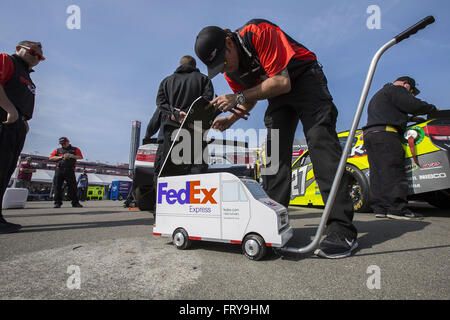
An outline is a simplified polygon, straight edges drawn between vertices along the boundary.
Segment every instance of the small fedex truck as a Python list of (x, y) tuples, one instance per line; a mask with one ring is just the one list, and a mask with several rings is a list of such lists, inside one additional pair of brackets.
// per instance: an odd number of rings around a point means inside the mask
[(258, 260), (264, 256), (268, 247), (280, 248), (284, 246), (293, 235), (293, 231), (290, 227), (287, 208), (270, 199), (258, 183), (252, 179), (239, 178), (232, 174), (221, 172), (192, 175), (165, 177), (159, 177), (158, 181), (155, 225), (153, 231), (153, 235), (172, 237), (173, 243), (178, 249), (187, 249), (193, 240), (215, 241), (242, 245), (243, 252), (249, 259)]

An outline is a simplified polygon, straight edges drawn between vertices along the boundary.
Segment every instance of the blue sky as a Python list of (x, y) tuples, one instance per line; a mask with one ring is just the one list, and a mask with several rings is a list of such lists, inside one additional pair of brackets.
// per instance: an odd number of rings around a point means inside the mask
[[(48, 155), (57, 147), (58, 136), (68, 136), (72, 144), (82, 149), (85, 159), (114, 163), (128, 162), (130, 146), (131, 122), (136, 119), (142, 122), (141, 139), (144, 134), (146, 126), (156, 107), (155, 102), (159, 83), (176, 69), (180, 57), (186, 54), (196, 57), (193, 48), (196, 35), (204, 26), (215, 25), (225, 28), (236, 29), (252, 18), (265, 18), (277, 24), (292, 37), (316, 53), (328, 79), (329, 87), (339, 111), (337, 130), (342, 132), (350, 127), (372, 56), (380, 46), (411, 25), (428, 15), (436, 17), (435, 23), (387, 51), (379, 61), (368, 99), (384, 84), (404, 74), (415, 78), (421, 91), (419, 98), (434, 104), (443, 109), (449, 109), (450, 69), (450, 2), (443, 0), (405, 0), (371, 1), (356, 0), (278, 1), (255, 0), (239, 1), (174, 1), (60, 0), (20, 1), (4, 0), (0, 12), (0, 52), (12, 53), (17, 42), (24, 39), (42, 42), (46, 61), (36, 67), (32, 77), (37, 87), (35, 111), (23, 152), (37, 152), (41, 155)], [(233, 128), (264, 128), (263, 117), (267, 103), (263, 101), (258, 103), (248, 121), (239, 120)], [(77, 5), (81, 11), (81, 30), (70, 30), (65, 26), (70, 14), (65, 12), (70, 5)], [(368, 29), (365, 22), (372, 15), (366, 12), (369, 5), (378, 5), (381, 13), (381, 29)], [(218, 95), (231, 92), (220, 74), (212, 80)], [(304, 137), (300, 123), (295, 136)], [(199, 69), (206, 74), (205, 66), (198, 60)], [(366, 112), (364, 112), (359, 126), (366, 122)]]

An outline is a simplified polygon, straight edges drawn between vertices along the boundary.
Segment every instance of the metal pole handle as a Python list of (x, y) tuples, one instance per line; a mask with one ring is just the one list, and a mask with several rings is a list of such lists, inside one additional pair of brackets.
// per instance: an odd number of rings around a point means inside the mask
[(420, 30), (425, 28), (426, 26), (435, 22), (435, 18), (432, 16), (427, 16), (427, 17), (423, 19), (417, 23), (406, 30), (397, 35), (397, 36), (393, 38), (396, 39), (396, 43), (398, 43), (407, 38), (413, 34), (417, 33)]

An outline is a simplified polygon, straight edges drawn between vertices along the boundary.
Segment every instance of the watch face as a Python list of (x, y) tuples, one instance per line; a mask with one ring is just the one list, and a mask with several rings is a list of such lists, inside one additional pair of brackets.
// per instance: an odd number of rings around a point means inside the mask
[(239, 104), (243, 104), (245, 101), (245, 97), (241, 94), (240, 93), (237, 97), (237, 103)]

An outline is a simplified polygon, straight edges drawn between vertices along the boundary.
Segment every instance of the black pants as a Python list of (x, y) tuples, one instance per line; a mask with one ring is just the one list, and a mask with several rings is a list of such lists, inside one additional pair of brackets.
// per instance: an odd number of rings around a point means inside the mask
[(0, 221), (3, 221), (2, 210), (2, 201), (10, 179), (16, 167), (18, 159), (23, 148), (26, 136), (26, 129), (24, 121), (19, 118), (16, 122), (7, 125), (0, 122)]
[(408, 190), (408, 182), (406, 176), (404, 165), (405, 157), (399, 134), (392, 132), (372, 132), (368, 133), (364, 132), (364, 144), (367, 153), (370, 169), (370, 203), (372, 208), (375, 213), (388, 214), (386, 213), (401, 214), (406, 210)]
[(86, 201), (86, 198), (87, 188), (81, 187), (77, 189), (77, 195), (79, 200), (82, 201)]
[[(271, 129), (279, 129), (279, 169), (276, 175), (268, 175), (263, 177), (265, 190), (271, 198), (287, 207), (290, 201), (291, 180), (292, 147), (296, 129), (300, 119), (302, 124), (314, 170), (315, 178), (318, 184), (324, 203), (326, 203), (337, 169), (342, 151), (335, 128), (338, 111), (327, 88), (327, 79), (319, 66), (314, 66), (303, 74), (297, 80), (291, 82), (291, 92), (269, 100), (269, 105), (266, 111), (264, 121), (268, 129), (267, 149), (270, 157), (271, 143)], [(354, 213), (352, 203), (347, 188), (348, 176), (344, 174), (327, 223), (327, 233), (336, 232), (350, 238), (356, 238), (357, 231), (352, 222)]]
[(63, 184), (65, 180), (68, 188), (68, 194), (71, 201), (72, 205), (79, 203), (77, 195), (77, 187), (75, 175), (73, 168), (60, 168), (58, 167), (55, 172), (54, 183), (55, 192), (54, 203), (61, 205), (63, 200)]

